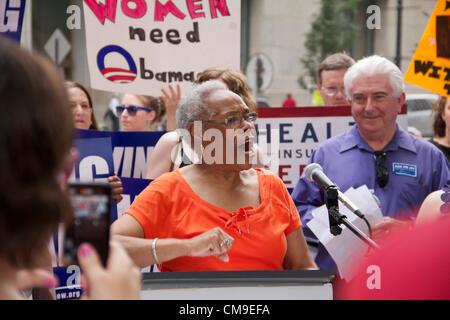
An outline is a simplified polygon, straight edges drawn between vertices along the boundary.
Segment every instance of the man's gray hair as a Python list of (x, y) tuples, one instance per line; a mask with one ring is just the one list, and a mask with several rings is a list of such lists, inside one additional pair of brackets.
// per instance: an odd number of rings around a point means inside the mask
[(176, 113), (177, 129), (184, 129), (188, 130), (189, 125), (195, 121), (202, 120), (210, 116), (211, 112), (208, 106), (205, 102), (205, 100), (212, 92), (223, 90), (228, 90), (228, 87), (223, 82), (216, 80), (210, 80), (193, 86), (193, 89), (188, 94), (183, 97)]
[(356, 79), (362, 76), (387, 75), (395, 97), (399, 97), (404, 90), (405, 85), (404, 84), (403, 75), (401, 71), (394, 63), (383, 57), (377, 55), (373, 55), (360, 60), (347, 70), (344, 77), (344, 82), (345, 92), (348, 99), (351, 100), (351, 95), (352, 87)]

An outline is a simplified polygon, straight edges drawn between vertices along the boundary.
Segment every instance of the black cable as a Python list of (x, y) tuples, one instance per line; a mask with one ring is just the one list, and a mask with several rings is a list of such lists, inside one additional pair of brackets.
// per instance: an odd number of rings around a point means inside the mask
[(363, 219), (367, 225), (368, 226), (369, 234), (370, 238), (372, 238), (372, 229), (370, 224), (367, 219), (363, 216), (360, 218)]

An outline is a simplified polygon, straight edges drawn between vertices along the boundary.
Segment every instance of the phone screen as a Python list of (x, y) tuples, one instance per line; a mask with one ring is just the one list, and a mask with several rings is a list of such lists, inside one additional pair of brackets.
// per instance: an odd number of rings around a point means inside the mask
[(89, 243), (96, 249), (105, 267), (107, 261), (109, 248), (109, 236), (111, 208), (111, 188), (109, 184), (89, 183), (77, 184), (79, 183), (73, 183), (68, 186), (69, 195), (73, 211), (73, 219), (71, 223), (66, 226), (64, 240), (64, 264), (69, 265), (73, 264), (78, 265), (77, 252), (79, 246), (83, 243)]

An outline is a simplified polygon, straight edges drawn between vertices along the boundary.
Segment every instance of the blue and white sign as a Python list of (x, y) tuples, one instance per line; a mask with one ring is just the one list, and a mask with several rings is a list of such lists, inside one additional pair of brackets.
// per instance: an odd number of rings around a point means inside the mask
[(0, 33), (6, 36), (15, 41), (20, 42), (21, 38), (22, 28), (24, 17), (25, 10), (26, 0), (0, 0)]
[(79, 139), (75, 140), (75, 147), (78, 149), (79, 157), (75, 163), (74, 173), (76, 181), (89, 182), (95, 181), (96, 182), (107, 182), (107, 178), (114, 175), (114, 170), (112, 156), (112, 146), (110, 138), (94, 138), (92, 139)]
[[(110, 176), (114, 172), (121, 178), (124, 190), (123, 195), (123, 199), (117, 206), (117, 217), (120, 217), (124, 211), (128, 209), (134, 199), (150, 182), (146, 177), (150, 155), (154, 147), (164, 132), (108, 132), (85, 130), (77, 130), (77, 145), (85, 150), (89, 150), (90, 157), (80, 165), (81, 175), (75, 172), (76, 177), (98, 180), (104, 178), (105, 174), (105, 161), (108, 162), (108, 168), (115, 168), (109, 171)], [(112, 163), (106, 161), (106, 153), (109, 153)], [(108, 139), (109, 143), (105, 140), (104, 145), (100, 144), (101, 139)], [(95, 162), (95, 168), (88, 167)], [(105, 159), (102, 163), (101, 158)]]
[[(164, 132), (150, 133), (146, 132), (140, 133), (108, 132), (104, 132), (85, 130), (77, 130), (76, 137), (74, 144), (79, 153), (71, 178), (72, 181), (85, 181), (106, 182), (107, 178), (117, 173), (121, 179), (124, 190), (122, 202), (113, 206), (111, 214), (112, 222), (122, 215), (124, 211), (128, 209), (134, 199), (151, 182), (141, 178), (146, 176), (149, 156), (155, 145)], [(56, 300), (80, 299), (82, 292), (79, 283), (80, 270), (78, 266), (61, 267), (57, 266), (53, 269), (61, 284), (56, 290)], [(58, 256), (58, 248), (62, 248), (62, 239), (55, 241), (55, 250)]]
[[(75, 164), (71, 179), (75, 181), (88, 182), (107, 182), (108, 177), (113, 176), (115, 171), (114, 170), (112, 155), (112, 149), (111, 138), (95, 138), (91, 139), (77, 139), (74, 144), (80, 154)], [(114, 202), (111, 209), (111, 223), (116, 220), (118, 216), (117, 211), (117, 206)]]
[(80, 281), (81, 271), (79, 266), (74, 265), (67, 267), (54, 267), (53, 271), (59, 282), (59, 287), (55, 288), (56, 300), (76, 300), (81, 298), (83, 292), (80, 285)]

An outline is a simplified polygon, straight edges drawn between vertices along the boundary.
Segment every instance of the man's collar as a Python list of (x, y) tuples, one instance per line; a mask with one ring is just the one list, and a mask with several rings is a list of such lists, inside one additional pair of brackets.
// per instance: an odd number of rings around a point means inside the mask
[(370, 147), (360, 135), (360, 134), (357, 128), (357, 127), (356, 123), (344, 136), (344, 138), (342, 142), (341, 141), (340, 153), (347, 151), (356, 147), (366, 150), (370, 152), (371, 152), (371, 148)]
[[(413, 137), (402, 129), (396, 124), (396, 131), (393, 138), (383, 150), (387, 152), (390, 151), (395, 151), (401, 148), (417, 154), (417, 149), (413, 142)], [(345, 135), (343, 141), (341, 142), (340, 153), (347, 151), (355, 147), (372, 153), (374, 150), (370, 146), (361, 136), (358, 129), (356, 123)]]
[(393, 139), (391, 141), (384, 149), (384, 151), (395, 151), (399, 148), (415, 153), (417, 153), (417, 149), (413, 142), (415, 138), (397, 125), (396, 132)]

